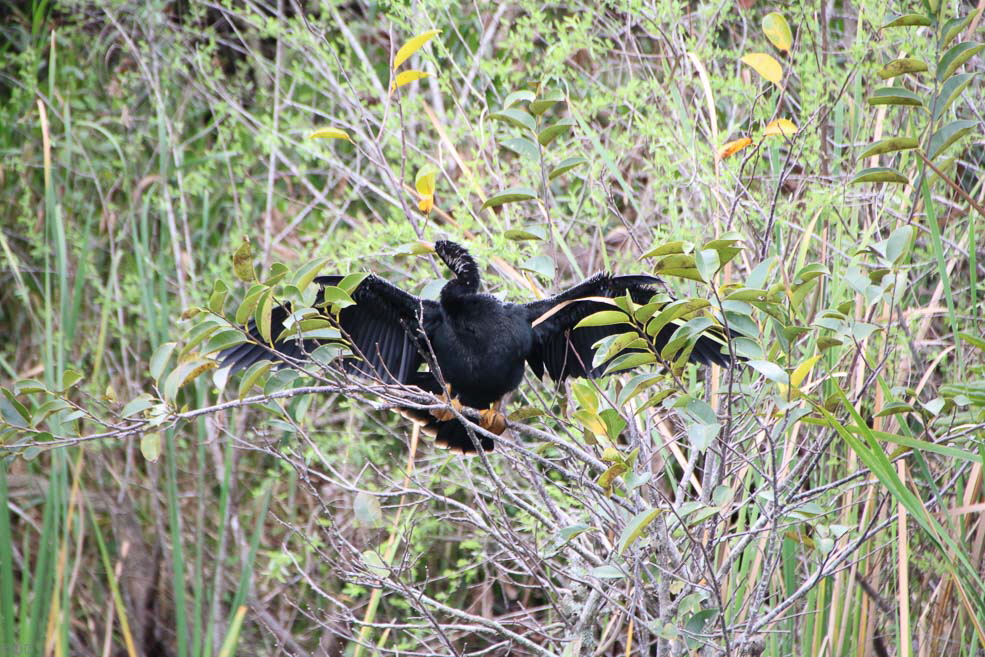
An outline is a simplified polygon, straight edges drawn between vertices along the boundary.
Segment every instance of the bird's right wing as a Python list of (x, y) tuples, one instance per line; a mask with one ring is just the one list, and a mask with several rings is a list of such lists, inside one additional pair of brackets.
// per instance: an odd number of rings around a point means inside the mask
[[(345, 368), (391, 383), (408, 383), (423, 361), (422, 350), (426, 350), (423, 328), (434, 320), (440, 308), (436, 302), (417, 298), (371, 273), (350, 293), (354, 304), (341, 309), (338, 316), (338, 324), (344, 338), (351, 344), (355, 357), (345, 359)], [(250, 341), (220, 353), (221, 366), (233, 365), (233, 372), (265, 358), (285, 361), (303, 360), (320, 342), (287, 337), (270, 347), (265, 343), (252, 319), (247, 328)], [(283, 332), (284, 323), (292, 310), (287, 304), (273, 309), (270, 334), (276, 336)], [(323, 287), (316, 299), (316, 308), (325, 303), (325, 287), (338, 286), (344, 276), (321, 276), (314, 281)]]
[[(597, 377), (605, 371), (606, 364), (593, 367), (596, 343), (606, 337), (635, 330), (625, 324), (576, 327), (581, 320), (599, 311), (616, 309), (608, 300), (628, 293), (636, 304), (646, 304), (655, 293), (653, 286), (659, 279), (645, 275), (613, 276), (606, 274), (597, 274), (562, 293), (550, 298), (525, 304), (527, 318), (533, 324), (534, 342), (527, 362), (539, 378), (545, 370), (552, 379), (559, 382), (569, 377)], [(691, 361), (706, 364), (715, 363), (725, 366), (729, 361), (727, 355), (720, 353), (724, 342), (703, 334), (698, 339), (689, 355)], [(668, 343), (676, 327), (669, 324), (649, 340), (658, 351)]]

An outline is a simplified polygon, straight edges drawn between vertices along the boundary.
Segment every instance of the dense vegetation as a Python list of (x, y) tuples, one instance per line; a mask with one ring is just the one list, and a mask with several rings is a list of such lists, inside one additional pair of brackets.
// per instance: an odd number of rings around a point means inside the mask
[[(0, 655), (888, 655), (985, 655), (985, 251), (981, 4), (927, 0), (890, 14), (882, 3), (794, 2), (777, 15), (761, 3), (378, 3), (33, 1), (0, 8), (0, 277), (0, 559)], [(444, 236), (466, 244), (483, 264), (487, 290), (514, 301), (551, 293), (597, 270), (660, 274), (678, 305), (634, 308), (596, 320), (682, 325), (681, 338), (721, 322), (745, 336), (733, 342), (744, 366), (703, 370), (655, 353), (631, 353), (612, 376), (555, 388), (530, 376), (507, 405), (512, 427), (493, 453), (466, 458), (440, 451), (390, 409), (399, 403), (442, 404), (442, 400), (340, 374), (325, 365), (343, 346), (325, 347), (306, 374), (259, 365), (227, 381), (214, 356), (283, 299), (312, 300), (315, 274), (372, 271), (418, 294), (435, 295), (443, 271), (421, 245)]]

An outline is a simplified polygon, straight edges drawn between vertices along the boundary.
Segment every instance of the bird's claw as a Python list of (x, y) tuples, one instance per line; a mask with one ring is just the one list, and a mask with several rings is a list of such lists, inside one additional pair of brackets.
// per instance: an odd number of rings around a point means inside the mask
[(494, 405), (489, 408), (480, 411), (480, 426), (493, 434), (500, 435), (506, 430), (507, 426), (506, 418)]
[(461, 403), (456, 397), (452, 396), (450, 386), (446, 386), (446, 392), (442, 395), (442, 399), (455, 409), (454, 411), (450, 408), (435, 409), (430, 412), (438, 421), (443, 422), (450, 421), (456, 417), (456, 411), (460, 414), (463, 408)]

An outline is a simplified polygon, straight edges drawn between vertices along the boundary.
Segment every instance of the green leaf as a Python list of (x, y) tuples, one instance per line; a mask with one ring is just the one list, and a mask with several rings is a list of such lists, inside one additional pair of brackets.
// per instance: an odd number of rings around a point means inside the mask
[(589, 161), (583, 157), (570, 157), (562, 161), (548, 173), (548, 177), (551, 181), (571, 170), (585, 164)]
[(635, 515), (627, 525), (623, 529), (618, 540), (617, 554), (623, 554), (642, 534), (649, 525), (661, 514), (663, 510), (658, 508), (651, 508)]
[(261, 295), (270, 289), (266, 286), (258, 283), (254, 285), (250, 288), (242, 301), (236, 311), (235, 320), (237, 324), (245, 324), (253, 314)]
[(381, 556), (374, 550), (366, 550), (361, 555), (364, 564), (371, 575), (379, 579), (383, 579), (388, 577), (390, 571), (387, 565)]
[(270, 360), (263, 360), (253, 364), (249, 367), (241, 380), (238, 390), (238, 398), (243, 399), (253, 386), (265, 374), (274, 366), (274, 362)]
[(542, 146), (546, 146), (559, 136), (572, 128), (575, 124), (574, 120), (566, 117), (561, 119), (554, 124), (543, 129), (538, 135), (538, 141)]
[(520, 156), (534, 161), (538, 161), (540, 157), (540, 153), (537, 144), (525, 137), (516, 137), (504, 140), (499, 143), (504, 147), (507, 148)]
[(897, 87), (885, 87), (876, 90), (873, 95), (866, 99), (867, 103), (874, 106), (879, 105), (886, 105), (923, 106), (922, 99), (916, 94), (908, 90)]
[(611, 565), (603, 565), (594, 568), (591, 570), (591, 574), (598, 579), (621, 579), (625, 577), (625, 573), (615, 566)]
[(938, 64), (937, 73), (937, 79), (941, 81), (945, 80), (951, 76), (956, 70), (960, 66), (976, 54), (985, 49), (985, 44), (971, 41), (967, 41), (958, 44), (949, 49), (941, 58)]
[(767, 379), (777, 383), (789, 384), (789, 377), (786, 371), (773, 362), (761, 360), (750, 360), (745, 363), (759, 372)]
[(713, 249), (703, 249), (695, 253), (695, 262), (696, 268), (703, 281), (710, 282), (715, 273), (720, 269), (719, 252)]
[(303, 266), (298, 269), (294, 278), (294, 285), (302, 292), (306, 289), (324, 266), (332, 260), (331, 255), (317, 259), (308, 261)]
[(442, 30), (438, 29), (432, 29), (413, 37), (401, 46), (394, 57), (393, 65), (393, 69), (397, 69), (405, 61), (422, 47)]
[(902, 75), (923, 72), (929, 70), (927, 64), (921, 60), (913, 58), (901, 58), (890, 62), (877, 72), (878, 76), (884, 80), (893, 78)]
[(65, 391), (73, 387), (83, 379), (83, 374), (74, 369), (66, 369), (63, 374), (62, 379), (62, 386), (61, 390)]
[(532, 200), (537, 198), (537, 194), (535, 190), (529, 187), (524, 187), (513, 187), (498, 193), (488, 198), (482, 206), (483, 209), (494, 207), (509, 203)]
[(543, 226), (535, 225), (531, 225), (521, 229), (513, 229), (507, 230), (504, 234), (505, 238), (513, 241), (542, 240), (546, 240), (546, 231)]
[(886, 259), (893, 264), (898, 264), (899, 262), (909, 249), (912, 242), (914, 231), (912, 226), (905, 225), (894, 230), (886, 240)]
[(366, 528), (377, 528), (382, 526), (383, 522), (383, 516), (380, 503), (378, 497), (362, 490), (356, 494), (353, 504), (353, 512), (358, 526)]
[(643, 254), (641, 258), (662, 256), (669, 255), (687, 255), (692, 253), (694, 249), (694, 244), (687, 241), (671, 241), (673, 242), (662, 243)]
[(560, 102), (564, 102), (566, 97), (559, 91), (552, 91), (545, 95), (530, 103), (530, 110), (533, 114), (538, 116), (544, 113), (554, 105)]
[(150, 462), (156, 462), (160, 456), (161, 452), (161, 438), (159, 432), (152, 432), (141, 435), (140, 444), (140, 449), (141, 453), (146, 460)]
[(942, 153), (957, 140), (976, 129), (979, 125), (977, 121), (969, 120), (956, 120), (943, 126), (931, 137), (928, 148), (928, 158), (933, 159)]
[(6, 387), (0, 388), (0, 392), (3, 396), (0, 399), (0, 418), (7, 424), (20, 429), (28, 429), (31, 425), (30, 420), (31, 416), (28, 410), (14, 396)]
[(629, 324), (629, 318), (626, 313), (620, 310), (602, 310), (594, 313), (584, 318), (576, 324), (575, 328), (588, 327), (609, 326), (617, 324)]
[(791, 30), (784, 16), (777, 12), (772, 12), (763, 17), (762, 23), (762, 29), (765, 35), (772, 44), (778, 49), (784, 52), (789, 52), (792, 46), (793, 39)]
[(508, 108), (494, 113), (490, 114), (490, 118), (496, 120), (501, 121), (520, 128), (526, 129), (532, 132), (536, 131), (536, 123), (534, 118), (525, 110), (513, 108)]
[(244, 343), (246, 338), (242, 331), (235, 329), (226, 329), (217, 332), (210, 336), (208, 340), (202, 348), (200, 354), (207, 355)]
[(970, 72), (950, 77), (941, 85), (941, 88), (933, 103), (933, 119), (937, 121), (964, 90), (968, 85), (971, 80), (975, 77), (976, 73)]
[(176, 347), (176, 342), (164, 342), (155, 351), (150, 360), (149, 367), (149, 372), (152, 378), (157, 382), (159, 382), (170, 359)]
[(852, 184), (875, 182), (908, 184), (910, 179), (895, 169), (887, 167), (873, 167), (864, 169), (854, 176), (848, 183)]
[(255, 312), (254, 319), (258, 330), (263, 341), (268, 344), (272, 343), (271, 336), (271, 326), (273, 305), (272, 298), (273, 290), (268, 288), (261, 296), (258, 301)]
[(242, 242), (232, 256), (234, 274), (240, 280), (246, 282), (251, 282), (255, 280), (252, 253), (250, 242), (248, 236), (243, 236)]
[(910, 149), (917, 148), (919, 144), (917, 139), (908, 137), (890, 137), (874, 143), (861, 154), (857, 159), (864, 159), (871, 156), (880, 155), (891, 152)]
[(920, 14), (913, 14), (901, 15), (879, 28), (882, 29), (893, 27), (908, 27), (931, 26), (933, 23), (930, 17)]
[(553, 279), (555, 274), (555, 268), (554, 261), (549, 257), (545, 255), (538, 255), (530, 258), (520, 265), (519, 269), (532, 272), (548, 279)]
[(967, 27), (977, 12), (973, 12), (963, 18), (959, 17), (948, 20), (941, 30), (942, 37), (939, 45), (940, 49), (947, 48), (952, 41)]
[(221, 280), (215, 280), (208, 304), (209, 310), (217, 314), (221, 314), (224, 308), (225, 302), (228, 292), (228, 286)]
[(515, 91), (508, 94), (503, 104), (504, 109), (509, 108), (519, 103), (533, 101), (536, 95), (531, 91), (527, 90), (518, 90), (520, 91)]
[(144, 411), (159, 403), (150, 393), (142, 393), (125, 405), (121, 412), (122, 418), (128, 418)]

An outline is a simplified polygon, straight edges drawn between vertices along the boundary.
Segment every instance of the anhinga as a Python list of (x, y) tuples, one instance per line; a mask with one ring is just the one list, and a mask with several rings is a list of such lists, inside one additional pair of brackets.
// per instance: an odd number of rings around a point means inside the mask
[[(505, 431), (506, 421), (495, 407), (505, 395), (519, 386), (527, 363), (539, 379), (545, 371), (556, 383), (570, 377), (597, 377), (605, 371), (605, 364), (593, 367), (594, 345), (602, 338), (627, 331), (627, 325), (575, 327), (590, 314), (613, 307), (600, 300), (629, 295), (637, 305), (647, 303), (655, 293), (650, 286), (659, 280), (647, 275), (614, 276), (601, 272), (553, 297), (524, 304), (504, 303), (492, 295), (480, 293), (480, 272), (469, 252), (451, 241), (437, 241), (434, 250), (456, 277), (443, 285), (438, 302), (416, 297), (369, 273), (351, 293), (353, 304), (340, 310), (337, 324), (358, 357), (346, 359), (347, 368), (389, 383), (413, 385), (433, 394), (447, 395), (452, 403), (480, 410), (480, 425), (496, 435)], [(253, 320), (247, 328), (250, 341), (220, 353), (221, 365), (239, 370), (266, 358), (288, 362), (302, 360), (321, 343), (290, 337), (275, 342), (272, 349), (265, 344)], [(438, 445), (464, 452), (477, 451), (467, 429), (450, 410), (426, 411), (402, 408), (403, 413), (424, 424), (425, 431), (434, 436)], [(701, 334), (688, 357), (693, 363), (729, 365), (729, 356), (722, 352), (723, 341)], [(273, 309), (270, 335), (279, 336), (292, 310), (288, 303)], [(657, 353), (670, 339), (676, 327), (670, 323), (648, 339)], [(338, 286), (343, 276), (320, 276), (314, 281), (322, 286), (314, 305), (323, 306), (325, 286)], [(485, 451), (493, 450), (493, 439), (475, 435)]]

